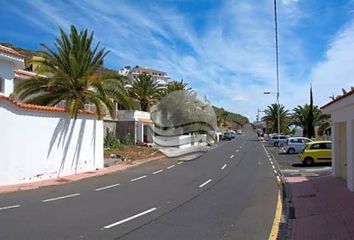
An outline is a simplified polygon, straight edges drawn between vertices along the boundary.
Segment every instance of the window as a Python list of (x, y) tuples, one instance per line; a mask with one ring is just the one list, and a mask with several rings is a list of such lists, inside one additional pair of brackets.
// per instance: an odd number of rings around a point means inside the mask
[(311, 149), (315, 149), (316, 151), (316, 149), (320, 149), (320, 144), (313, 144), (311, 147)]
[(0, 79), (0, 92), (3, 93), (4, 93), (5, 89), (5, 81), (1, 76)]

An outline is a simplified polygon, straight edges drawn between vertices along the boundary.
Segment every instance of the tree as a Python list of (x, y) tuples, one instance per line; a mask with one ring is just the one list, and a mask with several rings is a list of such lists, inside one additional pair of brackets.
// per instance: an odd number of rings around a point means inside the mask
[(150, 107), (160, 99), (162, 93), (162, 89), (158, 84), (157, 82), (153, 80), (150, 76), (144, 73), (140, 74), (139, 74), (137, 78), (132, 82), (132, 86), (129, 90), (131, 96), (139, 102), (141, 111), (149, 111)]
[(106, 93), (113, 101), (117, 103), (124, 109), (132, 109), (136, 107), (136, 105), (133, 98), (130, 96), (126, 86), (131, 83), (129, 79), (125, 76), (120, 75), (116, 73), (107, 73), (102, 76), (102, 78), (104, 82), (104, 86)]
[(267, 122), (269, 131), (272, 132), (277, 132), (278, 113), (278, 109), (279, 107), (280, 125), (281, 132), (287, 132), (288, 130), (289, 111), (285, 110), (285, 106), (283, 105), (279, 105), (274, 103), (274, 104), (269, 105), (265, 111), (265, 115), (262, 119), (262, 120)]
[(93, 32), (89, 33), (87, 29), (78, 32), (75, 26), (71, 26), (70, 33), (66, 33), (60, 27), (60, 37), (55, 40), (55, 50), (51, 50), (46, 44), (40, 44), (45, 50), (39, 52), (40, 58), (34, 61), (39, 64), (38, 72), (47, 75), (45, 76), (39, 75), (18, 85), (15, 91), (16, 97), (24, 102), (29, 103), (54, 106), (62, 101), (71, 118), (77, 118), (78, 113), (85, 109), (85, 104), (94, 104), (99, 119), (106, 109), (112, 114), (112, 102), (105, 92), (104, 81), (94, 75), (95, 71), (99, 69), (103, 64), (103, 59), (109, 53), (104, 48), (99, 49), (100, 43), (97, 43), (93, 49), (91, 47), (93, 39)]
[(186, 82), (183, 81), (183, 79), (180, 81), (174, 81), (170, 82), (167, 86), (167, 93), (170, 93), (174, 91), (184, 90), (187, 91), (191, 90), (191, 89)]

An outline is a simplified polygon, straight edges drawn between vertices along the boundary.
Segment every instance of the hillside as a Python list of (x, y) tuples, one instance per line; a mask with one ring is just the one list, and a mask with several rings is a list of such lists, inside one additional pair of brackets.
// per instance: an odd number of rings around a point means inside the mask
[(222, 108), (220, 108), (213, 106), (215, 112), (218, 120), (219, 125), (220, 124), (224, 126), (222, 127), (227, 127), (236, 128), (236, 125), (241, 125), (241, 126), (249, 122), (248, 118), (237, 113), (233, 113), (225, 110)]

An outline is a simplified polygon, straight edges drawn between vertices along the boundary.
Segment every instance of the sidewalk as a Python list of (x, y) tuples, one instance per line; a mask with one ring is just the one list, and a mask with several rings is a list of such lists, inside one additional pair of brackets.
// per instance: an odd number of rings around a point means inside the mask
[(130, 164), (126, 163), (118, 163), (114, 165), (94, 171), (86, 172), (53, 179), (46, 180), (20, 184), (3, 186), (0, 186), (0, 194), (2, 193), (20, 191), (29, 190), (38, 188), (48, 186), (63, 184), (84, 179), (92, 177), (99, 176), (112, 173), (117, 171), (121, 171), (126, 169), (132, 167), (148, 162), (156, 160), (164, 159), (166, 156), (159, 156), (153, 157), (147, 159), (136, 161)]
[(354, 194), (347, 189), (345, 183), (342, 179), (331, 176), (326, 176), (322, 177), (311, 178), (301, 177), (288, 177), (286, 178), (290, 186), (293, 202), (295, 209), (295, 219), (292, 220), (292, 239), (297, 240), (317, 239), (322, 240), (332, 239), (341, 240), (354, 239)]

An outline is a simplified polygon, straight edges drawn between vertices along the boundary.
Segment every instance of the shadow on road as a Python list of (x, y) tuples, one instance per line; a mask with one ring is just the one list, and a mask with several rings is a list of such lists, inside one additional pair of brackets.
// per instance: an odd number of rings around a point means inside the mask
[(311, 166), (307, 166), (302, 164), (303, 163), (295, 163), (291, 165), (294, 167), (303, 168), (307, 167), (306, 168), (316, 167), (323, 166), (327, 166), (331, 167), (331, 163), (316, 163)]

